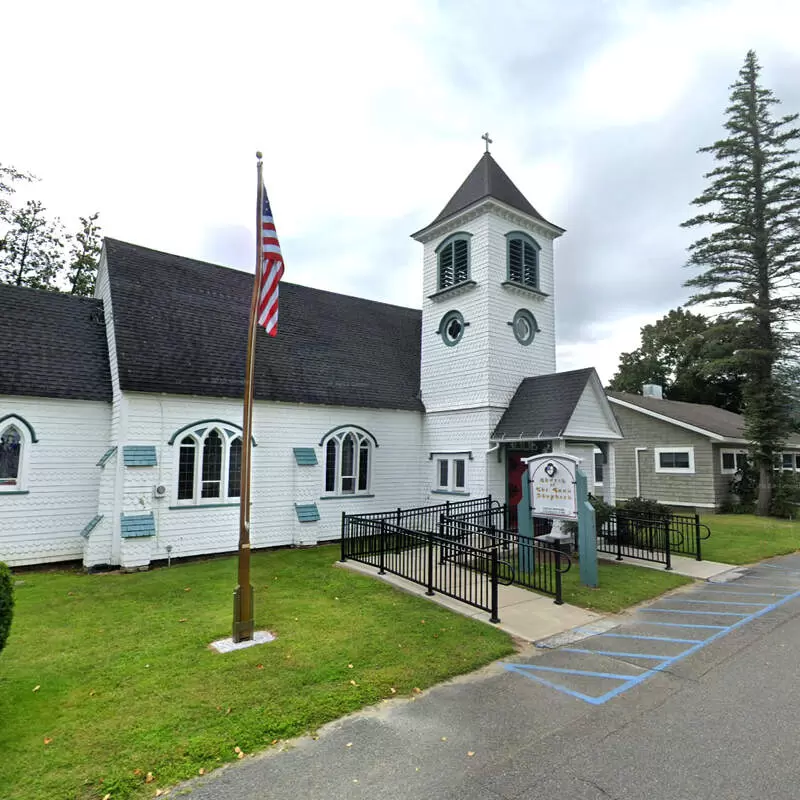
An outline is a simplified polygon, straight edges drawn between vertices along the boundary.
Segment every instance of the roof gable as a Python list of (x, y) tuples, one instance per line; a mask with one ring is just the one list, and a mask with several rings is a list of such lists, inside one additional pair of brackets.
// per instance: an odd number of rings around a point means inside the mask
[(741, 415), (710, 405), (660, 399), (616, 391), (606, 391), (610, 400), (633, 410), (719, 440), (724, 439), (745, 440), (744, 419)]
[[(122, 390), (242, 398), (252, 274), (141, 247), (112, 239), (104, 240), (111, 292), (120, 382)], [(280, 288), (280, 321), (278, 337), (271, 338), (260, 327), (257, 336), (254, 392), (258, 400), (414, 410), (425, 410), (419, 398), (421, 311), (409, 309), (282, 282)]]
[(111, 401), (111, 383), (102, 300), (55, 292), (5, 285), (0, 285), (0, 392), (6, 395)]
[(492, 440), (546, 440), (564, 437), (579, 401), (593, 377), (598, 378), (593, 367), (576, 370), (525, 378), (520, 385), (492, 435)]
[(492, 157), (490, 153), (486, 152), (436, 218), (416, 235), (453, 216), (486, 198), (493, 198), (523, 213), (560, 231), (562, 230), (545, 219), (532, 205)]

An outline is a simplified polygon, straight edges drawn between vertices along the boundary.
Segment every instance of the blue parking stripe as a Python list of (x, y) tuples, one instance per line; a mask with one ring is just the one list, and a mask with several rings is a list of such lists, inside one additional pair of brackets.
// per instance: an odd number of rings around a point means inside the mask
[(526, 665), (517, 665), (523, 669), (566, 674), (590, 677), (597, 677), (601, 678), (626, 681), (635, 676), (574, 669), (566, 668), (550, 667), (539, 665), (524, 664)]
[(508, 671), (519, 673), (532, 680), (562, 693), (566, 694), (594, 705), (600, 705), (605, 700), (598, 702), (598, 698), (594, 696), (588, 695), (557, 683), (550, 681), (539, 675), (532, 674), (530, 671), (520, 669), (520, 665), (512, 664), (503, 664), (504, 668)]
[(646, 640), (662, 641), (680, 643), (701, 643), (706, 640), (692, 639), (642, 635), (611, 633), (602, 633), (597, 635), (615, 638), (637, 639)]
[(737, 587), (757, 588), (776, 589), (788, 592), (784, 597), (790, 597), (797, 593), (799, 587), (780, 586), (759, 584), (755, 584), (741, 583), (737, 582)]
[[(751, 621), (760, 617), (800, 596), (800, 587), (791, 594), (748, 615), (733, 615), (743, 617), (704, 640), (668, 639), (664, 637), (651, 637), (628, 634), (603, 633), (597, 635), (619, 638), (648, 639), (694, 643), (693, 646), (674, 656), (666, 658), (663, 662), (636, 676), (625, 678), (623, 683), (599, 696), (586, 695), (532, 674), (523, 665), (511, 664), (504, 664), (505, 669), (518, 672), (555, 689), (594, 705), (601, 705), (658, 673), (664, 671), (673, 664), (700, 650), (709, 644)], [(591, 674), (578, 671), (572, 671), (581, 674)], [(612, 677), (607, 673), (602, 673), (603, 676)], [(557, 671), (554, 667), (549, 669)], [(557, 670), (563, 672), (568, 670)]]
[(768, 603), (758, 602), (748, 603), (750, 602), (730, 601), (681, 599), (676, 597), (672, 597), (668, 599), (672, 602), (678, 602), (690, 604), (713, 604), (739, 606), (764, 606), (771, 605)]
[(638, 610), (641, 612), (656, 613), (669, 613), (682, 614), (701, 615), (724, 616), (731, 616), (746, 617), (750, 616), (749, 614), (740, 612), (730, 612), (712, 611), (692, 610), (674, 609), (652, 608), (646, 608)]
[(576, 648), (561, 647), (560, 651), (602, 655), (617, 657), (630, 657), (657, 660), (663, 660), (668, 656), (651, 654), (631, 653), (616, 651), (597, 650)]
[(721, 630), (726, 629), (731, 626), (705, 624), (689, 623), (664, 622), (662, 621), (644, 621), (640, 624), (672, 627), (706, 629), (714, 629)]

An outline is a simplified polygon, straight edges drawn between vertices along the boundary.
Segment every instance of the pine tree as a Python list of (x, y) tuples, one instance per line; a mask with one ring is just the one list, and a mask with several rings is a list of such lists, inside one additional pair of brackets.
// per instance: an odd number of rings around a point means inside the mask
[(754, 52), (749, 50), (737, 81), (731, 87), (730, 105), (726, 110), (725, 137), (698, 152), (712, 154), (718, 164), (705, 176), (709, 181), (707, 189), (692, 202), (705, 210), (682, 225), (688, 227), (708, 225), (711, 231), (689, 247), (689, 265), (703, 270), (685, 283), (696, 290), (690, 303), (706, 302), (724, 308), (723, 317), (745, 323), (750, 333), (738, 354), (745, 372), (744, 401), (745, 432), (752, 444), (760, 475), (758, 514), (767, 514), (771, 497), (775, 461), (789, 429), (789, 405), (781, 378), (781, 365), (789, 360), (798, 342), (789, 325), (797, 319), (800, 303), (798, 280), (800, 276), (800, 165), (795, 157), (800, 139), (800, 129), (794, 125), (799, 114), (773, 117), (773, 107), (780, 101), (759, 84), (760, 67)]
[(46, 217), (46, 211), (39, 201), (29, 201), (23, 206), (12, 210), (10, 216), (10, 226), (5, 233), (0, 250), (0, 281), (18, 286), (58, 291), (56, 280), (64, 262), (64, 231), (58, 220), (52, 221)]
[(71, 248), (68, 275), (71, 294), (89, 296), (93, 293), (99, 257), (102, 244), (102, 236), (100, 226), (96, 223), (100, 213), (96, 212), (87, 218), (80, 217), (81, 229), (74, 237)]

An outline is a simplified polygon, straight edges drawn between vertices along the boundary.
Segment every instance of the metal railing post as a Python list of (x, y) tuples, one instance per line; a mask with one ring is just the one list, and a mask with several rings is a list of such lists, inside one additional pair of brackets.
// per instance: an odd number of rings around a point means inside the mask
[(346, 512), (342, 512), (341, 517), (341, 542), (340, 561), (345, 563), (347, 559), (346, 546)]
[(433, 546), (434, 536), (432, 532), (429, 532), (427, 536), (427, 587), (426, 596), (434, 596), (433, 585), (434, 566), (433, 563)]
[(440, 552), (440, 563), (444, 563), (449, 554), (449, 550), (444, 543), (445, 541), (445, 516), (441, 513), (439, 516), (438, 528), (438, 532)]
[(379, 574), (385, 574), (385, 542), (386, 524), (384, 519), (380, 519), (380, 532), (379, 536), (380, 542), (379, 569)]
[(561, 543), (556, 540), (553, 544), (555, 551), (555, 604), (559, 605), (563, 604), (562, 589), (562, 575), (560, 570), (561, 564)]
[(495, 624), (501, 622), (498, 613), (499, 609), (498, 590), (498, 561), (497, 548), (492, 546), (491, 551), (491, 611), (490, 622)]
[(661, 521), (665, 529), (665, 549), (666, 563), (665, 570), (672, 570), (671, 561), (670, 534), (670, 526), (669, 522), (665, 522)]
[(700, 521), (699, 513), (695, 513), (695, 530), (696, 552), (696, 561), (702, 561), (701, 548)]
[[(614, 518), (615, 529), (617, 548), (617, 556), (615, 560), (622, 561), (622, 545), (620, 527), (620, 520), (619, 515), (615, 513), (613, 518)], [(609, 519), (606, 524), (610, 521), (610, 517)]]
[(396, 514), (396, 525), (397, 529), (395, 532), (395, 553), (398, 554), (400, 553), (401, 545), (401, 539), (399, 533), (401, 526), (402, 513), (402, 509), (398, 506)]

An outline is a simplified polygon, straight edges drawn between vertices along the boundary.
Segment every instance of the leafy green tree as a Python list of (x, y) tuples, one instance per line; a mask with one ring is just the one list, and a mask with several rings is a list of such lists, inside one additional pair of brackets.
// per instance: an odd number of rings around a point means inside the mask
[(701, 226), (703, 235), (689, 247), (689, 265), (702, 271), (685, 283), (696, 291), (690, 303), (709, 303), (725, 309), (723, 318), (745, 324), (747, 335), (736, 355), (745, 372), (744, 409), (747, 435), (752, 443), (760, 477), (757, 513), (769, 513), (775, 460), (790, 427), (788, 398), (780, 374), (780, 364), (789, 360), (798, 341), (789, 328), (800, 312), (800, 224), (800, 177), (796, 157), (800, 131), (795, 125), (799, 115), (773, 116), (773, 108), (780, 101), (758, 83), (760, 69), (755, 53), (749, 50), (736, 82), (731, 87), (730, 104), (726, 110), (725, 137), (699, 151), (713, 155), (717, 165), (707, 174), (708, 188), (692, 202), (704, 210), (682, 224), (687, 227)]
[(99, 257), (102, 245), (102, 237), (100, 227), (97, 222), (100, 213), (96, 212), (88, 217), (80, 217), (81, 229), (72, 239), (68, 272), (71, 293), (76, 295), (89, 296), (93, 294)]
[[(8, 197), (16, 192), (15, 184), (21, 182), (31, 182), (35, 178), (28, 173), (24, 173), (11, 166), (5, 166), (0, 163), (0, 221), (5, 222), (10, 221), (12, 205)], [(2, 244), (2, 239), (0, 239), (0, 247)]]
[(0, 275), (6, 283), (33, 288), (57, 290), (56, 280), (64, 261), (65, 232), (58, 220), (53, 221), (47, 218), (44, 207), (39, 201), (29, 200), (23, 207), (12, 209), (10, 217), (10, 227), (6, 230), (0, 251)]
[(743, 336), (742, 325), (723, 321), (712, 321), (703, 315), (676, 308), (653, 324), (641, 328), (641, 346), (634, 351), (621, 354), (618, 370), (610, 382), (610, 389), (639, 393), (643, 384), (654, 383), (662, 386), (666, 399), (715, 405), (738, 413), (741, 409), (743, 378), (738, 356), (738, 348)]

